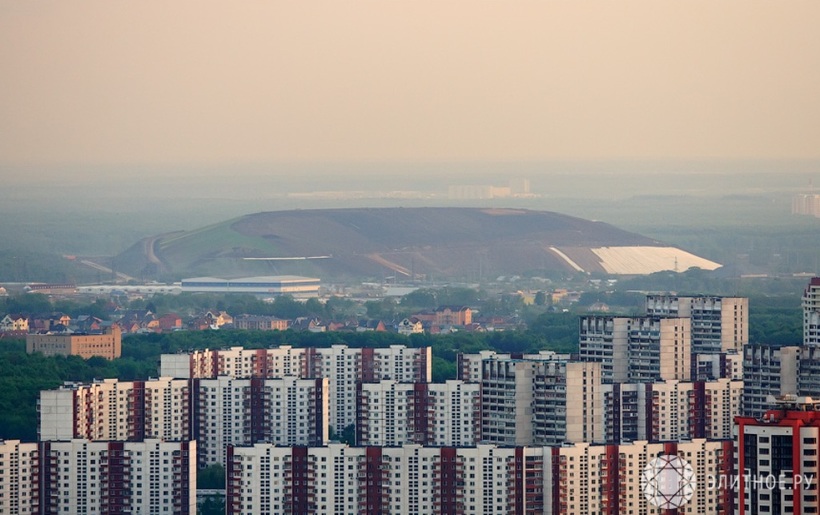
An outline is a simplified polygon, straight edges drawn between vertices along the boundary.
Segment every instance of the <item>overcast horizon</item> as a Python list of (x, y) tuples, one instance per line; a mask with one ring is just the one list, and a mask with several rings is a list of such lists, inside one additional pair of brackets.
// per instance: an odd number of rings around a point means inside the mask
[(344, 174), (344, 170), (406, 177), (409, 167), (441, 163), (454, 172), (514, 163), (584, 164), (592, 172), (630, 162), (637, 174), (646, 162), (748, 163), (747, 172), (784, 162), (810, 172), (820, 154), (820, 45), (816, 44), (815, 20), (820, 19), (820, 4), (810, 1), (776, 3), (764, 1), (688, 2), (471, 2), (450, 0), (399, 2), (351, 0), (344, 2), (142, 2), (134, 4), (93, 1), (76, 3), (0, 1), (0, 64), (6, 72), (0, 90), (0, 178), (26, 181), (57, 175), (72, 180), (96, 178), (105, 172), (124, 177), (152, 171), (195, 177), (209, 169), (216, 175), (287, 173), (286, 164)]

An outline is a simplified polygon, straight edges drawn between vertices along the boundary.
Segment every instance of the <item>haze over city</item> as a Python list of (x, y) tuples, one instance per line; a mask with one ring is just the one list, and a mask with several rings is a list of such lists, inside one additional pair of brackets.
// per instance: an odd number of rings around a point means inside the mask
[[(183, 175), (184, 166), (228, 167), (287, 163), (500, 162), (732, 159), (809, 160), (820, 157), (820, 65), (815, 22), (820, 15), (817, 2), (799, 1), (784, 5), (765, 1), (693, 2), (487, 2), (441, 1), (385, 2), (354, 0), (343, 2), (143, 2), (132, 4), (5, 1), (0, 6), (0, 61), (5, 77), (0, 86), (0, 155), (3, 178), (29, 180), (43, 176), (82, 179), (135, 174), (134, 166), (159, 166)], [(377, 172), (390, 174), (390, 167), (377, 167)]]

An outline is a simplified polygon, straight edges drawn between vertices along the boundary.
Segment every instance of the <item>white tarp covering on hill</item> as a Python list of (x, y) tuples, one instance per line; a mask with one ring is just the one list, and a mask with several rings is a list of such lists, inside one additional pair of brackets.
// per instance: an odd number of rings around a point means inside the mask
[(589, 249), (600, 258), (601, 265), (607, 273), (622, 275), (644, 275), (666, 270), (682, 272), (690, 268), (695, 267), (707, 270), (713, 270), (723, 266), (718, 263), (702, 258), (675, 247), (629, 246), (625, 247), (603, 247)]

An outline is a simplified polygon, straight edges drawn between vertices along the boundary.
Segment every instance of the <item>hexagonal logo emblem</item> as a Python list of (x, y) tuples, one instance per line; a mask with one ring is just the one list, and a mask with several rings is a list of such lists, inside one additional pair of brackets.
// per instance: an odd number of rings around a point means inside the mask
[(693, 468), (688, 462), (678, 456), (668, 455), (659, 455), (650, 461), (644, 469), (641, 482), (644, 496), (650, 504), (661, 509), (676, 509), (686, 504), (694, 495), (696, 484), (696, 480)]

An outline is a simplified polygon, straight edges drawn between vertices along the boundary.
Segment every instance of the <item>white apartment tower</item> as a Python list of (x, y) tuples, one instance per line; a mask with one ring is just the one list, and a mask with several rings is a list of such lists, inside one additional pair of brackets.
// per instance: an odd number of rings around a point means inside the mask
[(820, 277), (813, 277), (805, 289), (802, 298), (803, 320), (803, 345), (808, 346), (820, 346)]
[(658, 295), (648, 295), (646, 299), (646, 315), (651, 316), (661, 316), (685, 318), (691, 319), (691, 354), (715, 354), (723, 352), (733, 352), (742, 353), (743, 346), (748, 343), (748, 298), (734, 297)]
[(22, 444), (18, 441), (0, 441), (0, 513), (16, 514), (39, 513), (46, 514), (69, 513), (161, 513), (195, 514), (196, 510), (195, 496), (196, 474), (195, 460), (196, 442), (166, 442), (150, 439), (140, 442), (93, 442), (86, 440), (73, 440)]
[(39, 513), (40, 503), (40, 494), (38, 481), (39, 459), (38, 443), (22, 443), (18, 440), (0, 440), (0, 493), (0, 513), (7, 514), (22, 514)]
[(276, 379), (258, 378), (236, 379), (224, 375), (213, 379), (178, 379), (162, 378), (145, 381), (125, 382), (109, 379), (85, 385), (66, 385), (56, 390), (47, 390), (40, 393), (40, 440), (67, 440), (79, 438), (97, 441), (137, 441), (154, 438), (169, 441), (197, 440), (199, 444), (198, 462), (201, 466), (224, 462), (227, 444), (247, 445), (259, 442), (268, 442), (281, 445), (320, 445), (328, 442), (328, 380), (287, 377)]
[(697, 485), (693, 497), (676, 512), (683, 514), (717, 513), (726, 512), (732, 501), (727, 488), (705, 488), (708, 479), (732, 472), (732, 442), (696, 439), (688, 442), (655, 444), (642, 441), (621, 445), (592, 445), (584, 443), (551, 447), (505, 447), (481, 444), (473, 447), (425, 447), (414, 445), (395, 447), (350, 447), (340, 444), (318, 447), (283, 448), (267, 444), (229, 448), (226, 513), (321, 513), (325, 514), (380, 513), (424, 515), (445, 514), (481, 515), (489, 513), (500, 513), (585, 515), (591, 513), (610, 515), (646, 515), (659, 512), (644, 496), (641, 480), (642, 473), (648, 462), (660, 454), (679, 456), (692, 465)]
[(593, 315), (580, 317), (579, 338), (579, 354), (582, 361), (600, 363), (602, 368), (602, 380), (607, 383), (646, 382), (661, 380), (689, 380), (691, 367), (690, 322), (689, 318), (635, 317), (623, 317)]
[(112, 441), (139, 440), (146, 438), (157, 438), (167, 440), (184, 440), (191, 439), (192, 414), (189, 381), (165, 377), (146, 381), (119, 381), (115, 379), (106, 379), (87, 384), (67, 384), (55, 390), (40, 391), (39, 410), (39, 440), (68, 440), (77, 438)]
[(456, 380), (450, 380), (444, 383), (399, 383), (395, 381), (384, 381), (360, 384), (356, 428), (358, 445), (371, 446), (394, 446), (414, 443), (432, 446), (463, 446), (474, 445), (478, 441), (480, 418), (480, 385), (476, 383), (466, 383)]
[(480, 436), (480, 412), (481, 400), (479, 383), (466, 383), (456, 380), (449, 380), (444, 383), (426, 383), (428, 399), (428, 420), (427, 424), (428, 432), (427, 445), (438, 446), (467, 447), (478, 443)]
[(161, 373), (190, 378), (214, 378), (220, 376), (239, 378), (279, 378), (283, 377), (316, 378), (329, 378), (329, 405), (330, 427), (339, 435), (350, 425), (355, 424), (356, 410), (356, 386), (358, 382), (370, 382), (382, 380), (395, 380), (401, 382), (429, 382), (432, 374), (432, 357), (430, 347), (412, 348), (397, 344), (386, 348), (351, 348), (345, 345), (334, 345), (328, 348), (294, 348), (286, 346), (270, 349), (244, 349), (238, 346), (227, 350), (198, 351), (188, 354), (167, 354), (161, 356)]
[(702, 438), (684, 442), (652, 443), (644, 441), (637, 441), (626, 444), (600, 446), (583, 443), (554, 449), (544, 457), (544, 474), (552, 479), (545, 484), (543, 496), (545, 500), (545, 514), (582, 515), (593, 513), (612, 515), (641, 515), (653, 513), (668, 513), (649, 502), (643, 491), (642, 475), (647, 464), (658, 455), (678, 456), (692, 466), (695, 476), (696, 487), (691, 498), (676, 510), (669, 511), (680, 514), (726, 513), (731, 502), (731, 492), (726, 488), (706, 488), (708, 479), (731, 474), (732, 462), (732, 441), (709, 441)]
[(481, 413), (481, 443), (504, 445), (559, 445), (565, 442), (603, 441), (603, 396), (601, 386), (601, 364), (560, 360), (486, 360), (482, 362)]
[(39, 444), (40, 513), (47, 514), (137, 513), (150, 514), (174, 513), (192, 515), (196, 513), (196, 442), (168, 442), (152, 439), (136, 442), (95, 442), (76, 439), (68, 441), (48, 441)]
[(546, 477), (543, 465), (546, 448), (504, 448), (488, 445), (464, 448), (409, 445), (398, 447), (348, 447), (339, 443), (317, 448), (281, 448), (258, 443), (255, 447), (231, 447), (228, 470), (227, 513), (319, 513), (326, 514), (379, 513), (427, 515), (448, 513), (471, 515), (490, 513), (525, 513), (543, 513), (544, 500), (541, 494)]
[(228, 377), (195, 380), (198, 393), (196, 432), (200, 445), (199, 462), (203, 466), (218, 463), (225, 464), (225, 450), (228, 445), (249, 445), (259, 442), (267, 442), (279, 445), (320, 445), (328, 442), (328, 379), (301, 379), (294, 377), (275, 379), (252, 378), (246, 379), (236, 379)]
[(611, 443), (642, 440), (653, 442), (688, 440), (696, 438), (723, 439), (732, 439), (733, 418), (740, 413), (744, 382), (725, 378), (702, 382), (685, 382), (673, 380), (648, 383), (622, 383), (604, 384), (604, 425), (606, 433), (606, 441)]

